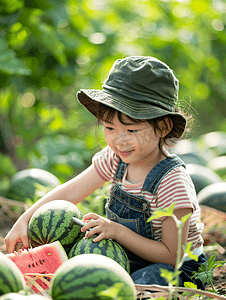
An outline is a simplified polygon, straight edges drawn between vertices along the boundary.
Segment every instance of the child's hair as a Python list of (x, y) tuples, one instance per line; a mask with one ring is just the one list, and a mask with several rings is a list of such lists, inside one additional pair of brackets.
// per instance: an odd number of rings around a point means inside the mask
[[(168, 114), (170, 115), (166, 115), (152, 119), (143, 120), (141, 119), (135, 119), (127, 115), (126, 116), (127, 118), (135, 123), (147, 122), (151, 124), (153, 127), (155, 132), (159, 131), (160, 132), (161, 132), (161, 128), (159, 126), (159, 121), (163, 121), (164, 122), (167, 129), (169, 129), (168, 126), (167, 121), (166, 123), (165, 118), (169, 118), (172, 122), (173, 126), (169, 133), (164, 137), (160, 138), (159, 147), (160, 151), (166, 156), (163, 150), (163, 146), (165, 145), (170, 146), (174, 144), (180, 139), (181, 127), (183, 128), (184, 127), (184, 123), (180, 124), (180, 122), (181, 118), (178, 118), (177, 115), (172, 115)], [(113, 108), (101, 103), (98, 103), (98, 108), (96, 114), (98, 125), (102, 121), (106, 121), (110, 123), (117, 114), (118, 119), (121, 123), (126, 125), (126, 123), (123, 119), (123, 113)], [(180, 113), (182, 114), (181, 110), (179, 108), (175, 108), (175, 111)]]

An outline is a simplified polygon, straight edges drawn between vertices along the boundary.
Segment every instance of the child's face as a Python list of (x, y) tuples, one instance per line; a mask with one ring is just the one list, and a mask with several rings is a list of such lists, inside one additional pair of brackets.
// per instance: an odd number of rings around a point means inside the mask
[(126, 115), (123, 115), (123, 121), (126, 125), (121, 123), (118, 119), (117, 114), (110, 123), (103, 121), (105, 137), (106, 142), (111, 149), (126, 163), (134, 165), (143, 165), (147, 166), (148, 162), (153, 164), (153, 160), (156, 156), (156, 160), (161, 154), (159, 147), (160, 134), (157, 132), (155, 133), (153, 126), (147, 122), (135, 123), (127, 118)]

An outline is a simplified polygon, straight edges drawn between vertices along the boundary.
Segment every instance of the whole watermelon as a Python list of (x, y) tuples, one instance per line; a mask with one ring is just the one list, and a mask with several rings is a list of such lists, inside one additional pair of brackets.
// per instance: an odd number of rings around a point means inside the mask
[(214, 158), (209, 161), (208, 166), (211, 170), (212, 170), (222, 178), (222, 180), (225, 180), (226, 178), (226, 155), (222, 155), (224, 156), (219, 156)]
[(23, 275), (19, 269), (12, 260), (2, 253), (0, 253), (0, 296), (9, 293), (14, 292), (18, 292), (25, 289), (26, 288), (26, 284)]
[[(18, 172), (12, 177), (10, 186), (8, 190), (4, 196), (7, 198), (15, 200), (24, 202), (29, 199), (33, 202), (42, 196), (48, 191), (61, 184), (56, 176), (45, 170), (34, 168), (32, 169), (26, 169)], [(40, 195), (36, 195), (36, 191), (40, 191)]]
[(17, 293), (10, 293), (6, 294), (0, 297), (0, 300), (44, 300), (49, 299), (44, 296), (40, 295), (24, 295)]
[(86, 238), (85, 237), (75, 244), (70, 251), (68, 257), (71, 258), (78, 255), (83, 254), (98, 254), (106, 256), (112, 259), (118, 263), (129, 273), (130, 273), (130, 269), (129, 260), (125, 251), (122, 247), (121, 245), (114, 241), (109, 239), (102, 239), (101, 241), (97, 242), (93, 242), (93, 240), (95, 236), (93, 236), (88, 239)]
[(200, 205), (205, 205), (216, 209), (222, 211), (226, 212), (226, 182), (219, 182), (210, 185), (201, 190), (199, 194), (197, 196), (198, 201)]
[(196, 164), (187, 164), (186, 169), (192, 180), (194, 184), (195, 188), (197, 194), (204, 188), (209, 185), (215, 183), (222, 181), (221, 179), (215, 172), (208, 168), (204, 166)]
[(70, 202), (65, 200), (54, 200), (43, 205), (39, 208), (35, 212), (30, 220), (28, 227), (28, 234), (30, 241), (31, 247), (36, 247), (40, 245), (51, 243), (58, 240), (64, 248), (67, 254), (74, 244), (81, 239), (85, 235), (81, 231), (81, 227), (73, 222), (72, 221), (72, 217), (74, 216), (82, 220), (83, 215), (81, 211), (77, 207), (77, 206)]
[[(83, 255), (76, 256), (70, 259), (59, 267), (55, 274), (51, 288), (51, 295), (53, 300), (81, 300), (85, 299), (94, 300), (116, 299), (131, 300), (135, 300), (135, 286), (130, 276), (120, 265), (110, 258), (99, 254), (81, 254)], [(100, 294), (108, 291), (117, 292), (112, 298), (108, 295), (104, 296)], [(115, 287), (117, 291), (113, 291)]]

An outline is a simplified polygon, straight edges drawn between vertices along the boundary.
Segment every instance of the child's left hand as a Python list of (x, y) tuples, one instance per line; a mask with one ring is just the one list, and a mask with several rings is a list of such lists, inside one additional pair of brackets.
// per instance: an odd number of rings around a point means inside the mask
[[(95, 242), (97, 242), (103, 239), (114, 239), (117, 234), (118, 225), (117, 223), (94, 213), (87, 213), (83, 218), (83, 222), (87, 223), (81, 229), (82, 233), (86, 231), (86, 233), (85, 237), (88, 238), (95, 234), (100, 234), (92, 240)], [(91, 230), (87, 231), (87, 230), (91, 228), (93, 228)]]

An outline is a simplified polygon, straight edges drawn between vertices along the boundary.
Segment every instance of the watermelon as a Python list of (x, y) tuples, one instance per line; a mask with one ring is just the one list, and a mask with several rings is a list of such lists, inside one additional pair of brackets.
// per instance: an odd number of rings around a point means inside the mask
[[(29, 199), (33, 202), (42, 196), (48, 191), (61, 184), (56, 176), (45, 170), (34, 168), (32, 169), (26, 169), (22, 170), (17, 173), (12, 177), (10, 186), (4, 196), (7, 198), (15, 200), (24, 202)], [(35, 193), (39, 190), (39, 194)]]
[(200, 205), (205, 205), (216, 209), (222, 211), (226, 212), (226, 182), (218, 182), (220, 183), (215, 183), (210, 185), (206, 187), (202, 190), (200, 192), (197, 196), (197, 198), (199, 202)]
[[(49, 274), (53, 274), (62, 263), (68, 260), (67, 254), (62, 246), (59, 241), (57, 241), (50, 244), (43, 245), (32, 249), (24, 250), (20, 250), (16, 252), (8, 254), (7, 255), (17, 266), (23, 274), (30, 273)], [(36, 282), (44, 289), (48, 289), (48, 285), (41, 280), (36, 278)], [(38, 292), (37, 288), (35, 286), (31, 286), (33, 291)], [(51, 279), (47, 276), (47, 281)]]
[(194, 153), (186, 153), (184, 154), (178, 155), (185, 163), (186, 164), (196, 164), (204, 166), (208, 165), (207, 164), (207, 163), (206, 159), (201, 156), (200, 154)]
[(30, 241), (32, 247), (36, 247), (45, 244), (51, 243), (58, 240), (62, 245), (67, 253), (69, 252), (73, 245), (83, 237), (85, 233), (80, 232), (82, 227), (72, 222), (72, 217), (74, 216), (82, 220), (83, 215), (81, 211), (72, 203), (68, 201), (62, 200), (54, 200), (43, 205), (39, 208), (35, 212), (30, 220), (28, 227), (28, 234)]
[[(110, 258), (99, 254), (83, 254), (71, 258), (59, 267), (54, 276), (51, 288), (51, 295), (53, 300), (80, 300), (84, 299), (95, 300), (115, 299), (132, 300), (136, 300), (135, 291), (135, 286), (129, 274), (116, 262)], [(114, 288), (116, 288), (117, 292), (112, 298), (108, 295), (104, 296), (100, 294), (110, 291), (114, 292)]]
[(186, 169), (192, 180), (194, 184), (195, 188), (197, 194), (205, 187), (213, 183), (219, 182), (223, 181), (221, 179), (215, 172), (208, 168), (204, 166), (196, 164), (187, 164)]
[(36, 273), (47, 274), (51, 273), (53, 274), (56, 270), (64, 261), (68, 260), (67, 254), (62, 246), (59, 241), (57, 241), (50, 244), (46, 244), (38, 247), (26, 250), (20, 250), (16, 252), (5, 255), (10, 258), (18, 267), (23, 274), (28, 273)]
[(49, 299), (44, 296), (40, 295), (24, 295), (17, 293), (8, 293), (0, 297), (0, 300), (44, 300)]
[(180, 140), (176, 145), (172, 147), (172, 152), (173, 152), (179, 156), (186, 164), (197, 164), (205, 166), (207, 165), (207, 161), (203, 154), (202, 152), (202, 154), (198, 151), (198, 147), (195, 141), (187, 140)]
[(71, 258), (78, 255), (83, 254), (90, 254), (90, 253), (103, 255), (108, 257), (114, 260), (118, 263), (119, 263), (129, 274), (130, 270), (129, 260), (125, 251), (122, 247), (121, 245), (114, 241), (109, 239), (102, 239), (101, 241), (97, 242), (93, 242), (93, 240), (95, 236), (93, 236), (88, 239), (84, 237), (84, 238), (74, 245), (69, 253), (68, 257)]
[(0, 254), (0, 296), (9, 293), (14, 292), (16, 293), (26, 288), (26, 283), (24, 279), (23, 275), (19, 269), (15, 264), (15, 263), (10, 260), (5, 254), (1, 253)]
[(220, 176), (223, 180), (226, 179), (226, 155), (222, 156), (216, 157), (210, 160), (208, 164), (208, 167)]

